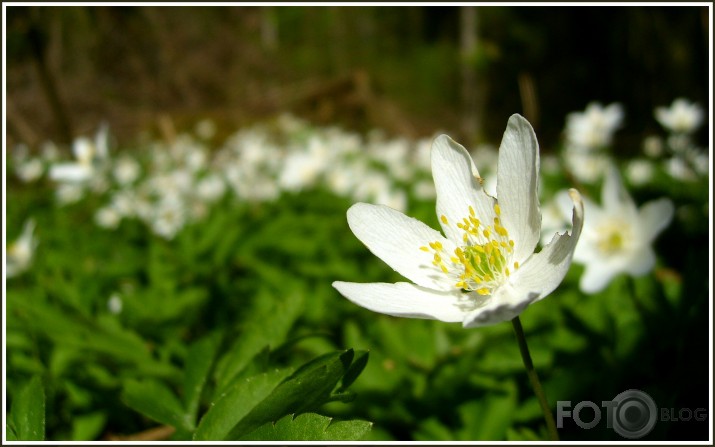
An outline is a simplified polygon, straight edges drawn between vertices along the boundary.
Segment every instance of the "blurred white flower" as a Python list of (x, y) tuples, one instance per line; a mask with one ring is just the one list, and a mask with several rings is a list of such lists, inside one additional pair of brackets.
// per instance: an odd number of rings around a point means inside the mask
[(617, 274), (624, 273), (634, 276), (641, 276), (652, 270), (657, 259), (651, 245), (658, 234), (666, 228), (672, 219), (674, 211), (673, 203), (669, 198), (663, 198), (647, 202), (638, 209), (622, 183), (618, 170), (611, 166), (604, 180), (601, 197), (602, 205), (598, 205), (584, 197), (585, 212), (588, 217), (585, 222), (579, 243), (574, 254), (574, 262), (585, 265), (585, 270), (580, 279), (580, 289), (587, 294), (596, 293), (604, 289)]
[(6, 266), (5, 270), (7, 279), (8, 278), (17, 276), (28, 269), (31, 264), (35, 250), (38, 244), (37, 240), (33, 235), (35, 225), (34, 220), (28, 219), (24, 224), (22, 233), (17, 239), (8, 246), (6, 257)]
[(384, 205), (396, 210), (404, 212), (407, 208), (407, 196), (403, 189), (389, 188), (381, 191), (377, 194), (374, 200), (375, 204)]
[(486, 194), (475, 177), (478, 172), (468, 152), (446, 135), (438, 136), (432, 147), (432, 171), (437, 192), (437, 213), (446, 237), (419, 221), (385, 206), (357, 203), (348, 210), (348, 223), (355, 235), (377, 256), (414, 283), (351, 283), (336, 281), (332, 285), (351, 301), (372, 311), (400, 317), (436, 319), (447, 322), (461, 322), (464, 327), (484, 326), (515, 318), (530, 304), (545, 297), (559, 285), (568, 270), (582, 224), (583, 209), (578, 192), (572, 190), (574, 223), (572, 234), (555, 234), (551, 242), (538, 253), (533, 252), (538, 241), (541, 218), (537, 194), (539, 156), (536, 138), (530, 125), (522, 116), (514, 115), (510, 118), (499, 152), (498, 179), (499, 201)]
[(121, 313), (123, 306), (123, 302), (120, 295), (116, 292), (111, 294), (108, 300), (107, 305), (109, 312), (116, 315)]
[(174, 196), (167, 196), (158, 202), (155, 206), (150, 223), (155, 234), (169, 240), (174, 238), (177, 233), (182, 229), (186, 222), (186, 210), (184, 204)]
[(70, 162), (56, 163), (51, 166), (49, 173), (50, 178), (54, 181), (72, 183), (80, 183), (90, 180), (101, 166), (105, 163), (108, 157), (108, 130), (106, 125), (102, 125), (99, 130), (93, 142), (89, 137), (79, 137), (74, 140), (72, 146), (72, 151), (76, 161)]
[(295, 192), (310, 188), (314, 186), (323, 169), (323, 161), (319, 158), (308, 152), (292, 152), (286, 157), (285, 162), (278, 178), (278, 183), (281, 188), (288, 191)]
[(566, 134), (567, 146), (571, 146), (582, 150), (591, 150), (603, 148), (611, 144), (612, 138), (614, 133), (622, 124), (624, 114), (621, 105), (617, 103), (612, 103), (604, 108), (600, 103), (594, 102), (589, 104), (583, 112), (573, 112), (567, 115), (565, 132)]
[(561, 164), (558, 157), (553, 154), (546, 154), (541, 157), (541, 172), (551, 175), (556, 175), (561, 173)]
[(697, 180), (695, 173), (688, 164), (685, 159), (677, 156), (674, 156), (664, 160), (663, 165), (665, 170), (668, 175), (677, 180), (688, 182)]
[(642, 186), (647, 184), (654, 178), (655, 170), (653, 163), (646, 159), (635, 159), (628, 162), (626, 169), (626, 176), (631, 184), (637, 186)]
[(116, 229), (118, 226), (123, 216), (113, 207), (109, 206), (99, 208), (96, 212), (94, 216), (96, 224), (102, 228), (111, 229)]
[(418, 199), (423, 200), (428, 200), (436, 198), (436, 190), (432, 181), (426, 179), (424, 180), (420, 180), (413, 184), (413, 193)]
[(584, 183), (591, 184), (601, 178), (611, 162), (608, 156), (599, 152), (588, 152), (569, 147), (563, 153), (564, 161), (566, 167), (577, 180)]
[(15, 173), (20, 180), (27, 183), (36, 181), (41, 177), (44, 171), (44, 166), (42, 160), (38, 158), (30, 158), (30, 159), (23, 161), (17, 163), (15, 167)]
[(55, 191), (55, 195), (57, 202), (61, 205), (67, 205), (72, 204), (77, 202), (83, 198), (85, 193), (85, 189), (82, 184), (70, 183), (60, 183)]
[(119, 184), (123, 186), (130, 184), (137, 180), (141, 172), (141, 168), (137, 160), (132, 157), (124, 155), (116, 160), (112, 172), (114, 177)]
[(216, 124), (210, 119), (203, 119), (196, 124), (195, 131), (197, 135), (201, 138), (205, 140), (209, 140), (215, 136), (216, 132)]
[(200, 180), (198, 182), (196, 186), (196, 196), (201, 200), (210, 203), (212, 203), (220, 199), (224, 194), (226, 190), (226, 184), (220, 175), (212, 173)]
[(676, 98), (669, 107), (657, 107), (655, 110), (655, 116), (658, 122), (667, 130), (672, 133), (691, 134), (699, 128), (703, 121), (703, 109), (697, 104), (689, 101), (683, 98)]
[(643, 152), (649, 157), (653, 158), (657, 158), (664, 154), (663, 141), (659, 136), (652, 135), (645, 138), (643, 142)]

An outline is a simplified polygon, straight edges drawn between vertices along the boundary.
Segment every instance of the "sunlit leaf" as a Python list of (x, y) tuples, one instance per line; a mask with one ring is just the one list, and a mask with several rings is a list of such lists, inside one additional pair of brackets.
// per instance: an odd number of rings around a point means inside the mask
[(372, 424), (365, 421), (335, 421), (331, 418), (312, 413), (305, 413), (297, 416), (291, 415), (286, 416), (274, 423), (267, 423), (240, 439), (246, 441), (343, 441), (360, 440), (370, 429)]

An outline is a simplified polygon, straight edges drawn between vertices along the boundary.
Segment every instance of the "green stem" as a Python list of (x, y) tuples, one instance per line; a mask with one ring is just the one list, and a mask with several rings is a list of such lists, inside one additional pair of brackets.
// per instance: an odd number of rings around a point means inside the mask
[(518, 316), (511, 320), (518, 343), (521, 355), (530, 381), (536, 396), (539, 401), (545, 420), (550, 440), (554, 441), (558, 441), (559, 437), (553, 415), (535, 369), (532, 362), (521, 323)]

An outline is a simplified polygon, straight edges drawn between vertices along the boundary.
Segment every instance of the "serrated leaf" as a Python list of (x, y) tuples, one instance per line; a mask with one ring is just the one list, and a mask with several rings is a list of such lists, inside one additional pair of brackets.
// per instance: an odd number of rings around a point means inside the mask
[(138, 412), (158, 422), (187, 430), (191, 430), (193, 427), (185, 417), (183, 407), (177, 396), (165, 385), (159, 381), (149, 380), (140, 382), (135, 380), (128, 380), (124, 385), (122, 395), (122, 399), (126, 405)]
[(269, 395), (236, 425), (227, 439), (237, 439), (264, 424), (268, 422), (275, 421), (288, 414), (310, 411), (315, 409), (330, 399), (330, 394), (340, 379), (349, 368), (354, 356), (353, 349), (323, 355), (305, 364), (273, 390)]
[(290, 374), (291, 369), (280, 369), (250, 377), (238, 379), (227, 388), (210, 407), (201, 420), (194, 434), (194, 441), (204, 441), (208, 440), (219, 441), (225, 439), (233, 427), (248, 414), (274, 390), (278, 384)]
[(14, 423), (14, 428), (13, 430), (17, 440), (24, 441), (43, 441), (45, 437), (45, 396), (44, 389), (40, 376), (35, 376), (25, 385), (12, 402), (11, 413), (11, 417)]
[(306, 413), (296, 416), (288, 415), (274, 423), (267, 423), (240, 439), (250, 441), (344, 441), (359, 440), (367, 434), (373, 425), (369, 422), (356, 420), (348, 421), (335, 421), (331, 418), (313, 413)]
[(218, 348), (220, 339), (216, 336), (212, 336), (203, 339), (197, 342), (190, 347), (186, 362), (184, 380), (184, 393), (183, 400), (186, 418), (194, 429), (198, 410), (201, 394)]

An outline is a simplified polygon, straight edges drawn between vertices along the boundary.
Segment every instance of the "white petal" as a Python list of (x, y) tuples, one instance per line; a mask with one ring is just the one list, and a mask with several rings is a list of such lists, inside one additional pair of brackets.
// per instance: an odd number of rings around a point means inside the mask
[(397, 272), (418, 285), (438, 290), (449, 290), (454, 288), (452, 283), (440, 269), (432, 264), (434, 251), (426, 252), (419, 248), (427, 245), (431, 242), (439, 241), (448, 253), (452, 253), (456, 247), (439, 233), (422, 222), (386, 206), (357, 203), (350, 208), (347, 213), (348, 224), (357, 238), (366, 245), (371, 252), (381, 259)]
[(52, 180), (62, 182), (80, 182), (88, 179), (91, 177), (92, 173), (91, 169), (85, 165), (77, 163), (60, 163), (62, 164), (53, 165), (50, 170), (49, 175)]
[(628, 220), (635, 219), (637, 211), (633, 200), (624, 186), (618, 169), (612, 164), (607, 172), (603, 183), (601, 200), (604, 210), (609, 214), (620, 214), (623, 218)]
[(352, 302), (375, 312), (400, 317), (430, 319), (434, 319), (446, 322), (461, 322), (464, 317), (465, 311), (460, 303), (461, 292), (448, 293), (435, 291), (407, 283), (368, 283), (362, 284), (336, 281), (332, 284), (338, 291)]
[(497, 169), (497, 195), (503, 224), (509, 232), (509, 237), (515, 241), (513, 258), (520, 261), (528, 257), (533, 252), (540, 237), (541, 219), (537, 188), (538, 184), (539, 152), (538, 143), (532, 127), (527, 120), (518, 114), (514, 114), (510, 118), (499, 149), (499, 157)]
[(629, 263), (625, 266), (624, 270), (633, 276), (641, 276), (652, 270), (655, 265), (656, 261), (655, 251), (648, 245), (646, 245), (633, 256)]
[(536, 293), (538, 301), (548, 295), (560, 284), (570, 267), (574, 251), (582, 230), (584, 215), (583, 203), (579, 194), (575, 189), (569, 189), (570, 195), (574, 205), (573, 209), (572, 226), (571, 234), (556, 234), (550, 243), (539, 252), (531, 255), (511, 276), (509, 281), (513, 286), (517, 294), (523, 297)]
[(517, 316), (530, 304), (539, 298), (539, 293), (528, 291), (521, 288), (515, 288), (511, 285), (507, 283), (498, 288), (485, 305), (469, 313), (465, 318), (462, 325), (466, 328), (487, 326), (505, 321), (510, 320)]
[(674, 212), (674, 207), (672, 201), (666, 197), (648, 202), (641, 206), (639, 213), (640, 230), (642, 234), (643, 239), (648, 243), (652, 242), (659, 233), (668, 226), (672, 219)]
[(592, 294), (600, 292), (608, 285), (619, 270), (612, 265), (601, 262), (593, 262), (586, 265), (579, 282), (579, 287), (581, 291), (588, 294)]
[[(484, 221), (492, 222), (494, 215), (493, 205), (495, 201), (485, 193), (481, 186), (474, 176), (476, 169), (471, 158), (466, 149), (445, 135), (440, 135), (433, 143), (431, 155), (432, 170), (437, 197), (437, 213), (446, 236), (456, 243), (461, 243), (462, 231), (456, 227), (456, 224), (469, 215), (469, 206), (473, 207), (478, 218)], [(444, 224), (441, 218), (443, 214), (448, 220), (448, 224)]]

